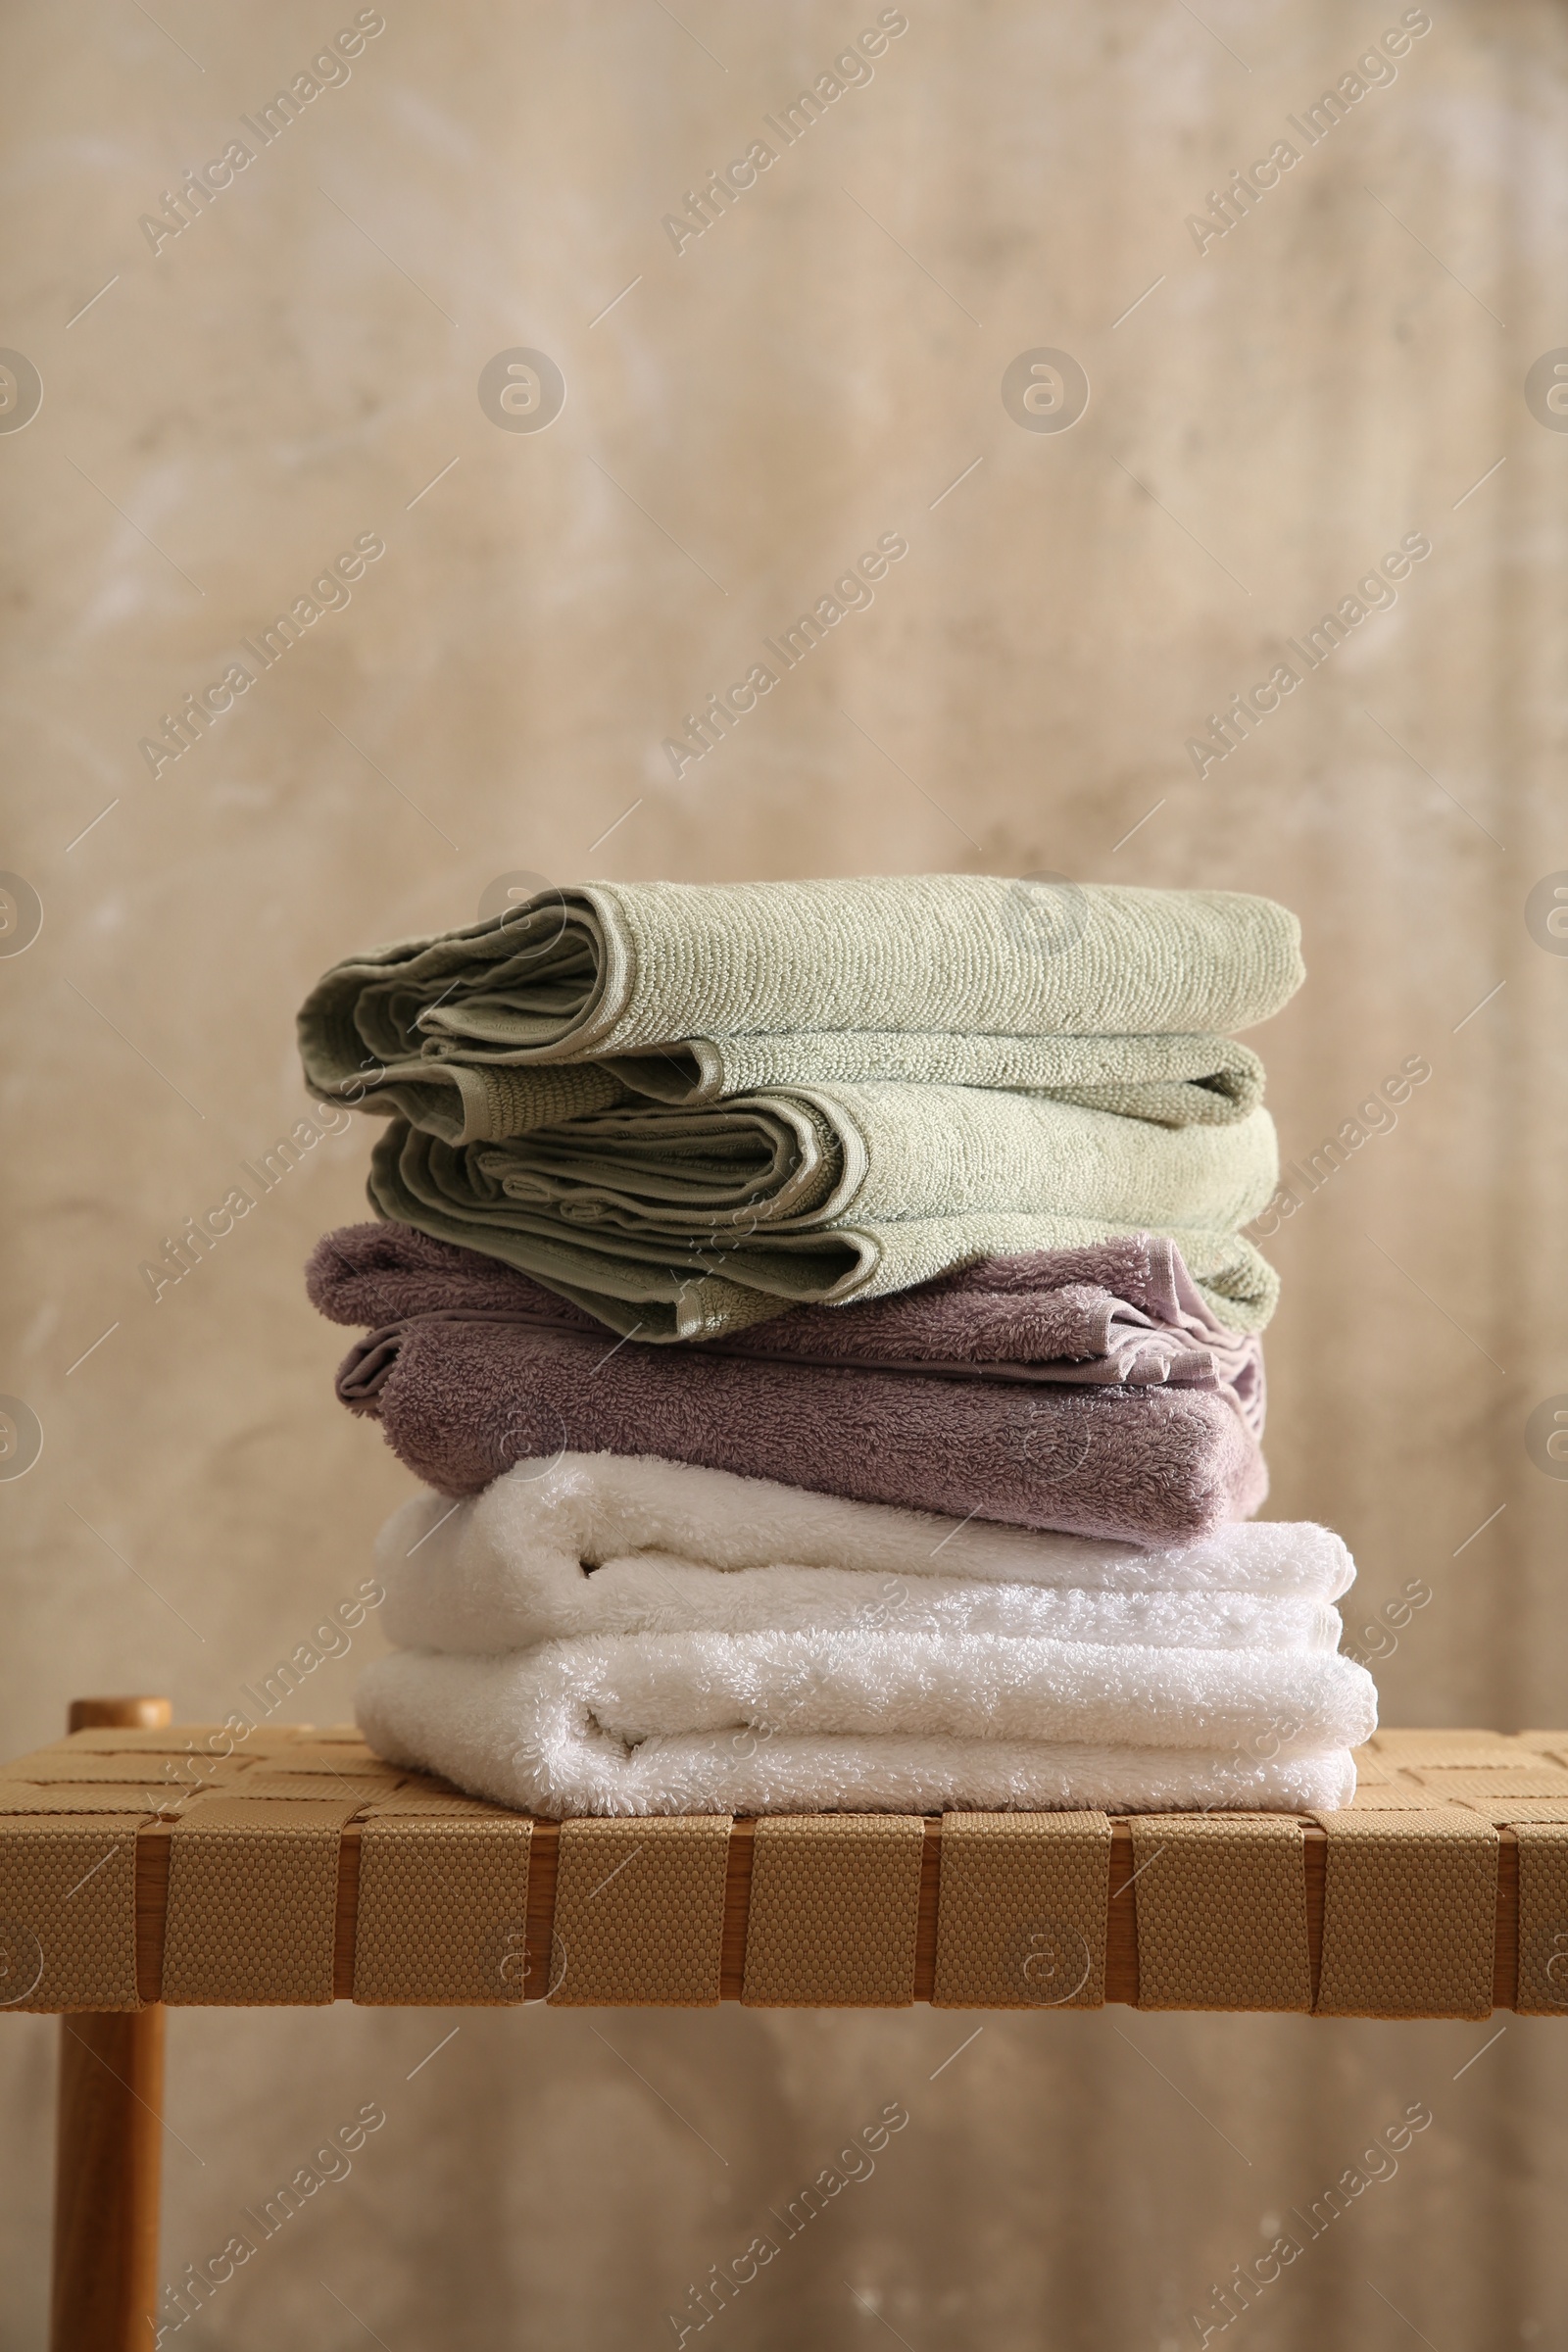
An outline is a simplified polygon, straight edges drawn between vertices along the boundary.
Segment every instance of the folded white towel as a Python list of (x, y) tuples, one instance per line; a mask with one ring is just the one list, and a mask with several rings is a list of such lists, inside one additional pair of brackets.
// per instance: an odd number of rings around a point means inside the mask
[(649, 1457), (564, 1454), (553, 1463), (526, 1462), (458, 1507), (431, 1494), (406, 1502), (384, 1526), (375, 1551), (390, 1639), (412, 1648), (471, 1654), (516, 1651), (562, 1636), (884, 1627), (906, 1635), (970, 1632), (1102, 1643), (1325, 1652), (1336, 1648), (1342, 1627), (1332, 1603), (1352, 1583), (1354, 1567), (1341, 1539), (1317, 1526), (1255, 1522), (1231, 1525), (1188, 1545), (1161, 1550), (893, 1509)]
[(1092, 1806), (1120, 1811), (1206, 1805), (1310, 1808), (1344, 1804), (1355, 1786), (1349, 1751), (1376, 1728), (1375, 1690), (1365, 1670), (1339, 1656), (1068, 1642), (969, 1632), (911, 1636), (902, 1631), (613, 1636), (552, 1642), (519, 1656), (466, 1657), (401, 1650), (365, 1669), (356, 1707), (366, 1739), (390, 1761), (432, 1768), (480, 1794), (541, 1815)]

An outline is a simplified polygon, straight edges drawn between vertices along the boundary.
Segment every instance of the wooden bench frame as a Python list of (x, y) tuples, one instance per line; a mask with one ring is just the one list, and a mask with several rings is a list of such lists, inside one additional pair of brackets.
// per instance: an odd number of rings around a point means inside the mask
[[(61, 2017), (51, 2335), (52, 2352), (148, 2352), (157, 2303), (166, 2010), (161, 2000), (172, 1824), (150, 1821), (136, 1838), (136, 1975), (143, 2007), (133, 2011), (80, 2011)], [(1133, 1838), (1126, 1822), (1112, 1823), (1106, 1919), (1104, 1998), (1131, 2005), (1139, 2001), (1139, 1957)], [(742, 1818), (731, 1825), (726, 1865), (720, 1997), (742, 1998), (756, 1824)], [(1517, 2003), (1519, 1855), (1514, 1833), (1501, 1827), (1499, 1832), (1493, 1997), (1498, 2007)], [(333, 1988), (336, 1999), (353, 1997), (362, 1832), (352, 1821), (341, 1831), (336, 1896)], [(532, 1952), (552, 1949), (561, 1830), (540, 1819), (531, 1826), (525, 1941)], [(913, 1989), (916, 2001), (931, 1999), (936, 1967), (942, 1820), (924, 1820)], [(80, 1700), (70, 1708), (69, 1732), (100, 1728), (165, 1729), (172, 1719), (168, 1700), (135, 1697)], [(1322, 1953), (1328, 1834), (1303, 1824), (1306, 1923), (1314, 1991)], [(541, 2000), (549, 1991), (539, 1972), (523, 1998)]]

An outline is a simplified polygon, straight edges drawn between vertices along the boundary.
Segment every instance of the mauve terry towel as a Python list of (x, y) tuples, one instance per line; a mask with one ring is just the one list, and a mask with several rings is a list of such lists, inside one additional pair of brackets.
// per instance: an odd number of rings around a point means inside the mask
[[(1217, 1390), (1164, 1386), (1096, 1390), (818, 1362), (697, 1345), (677, 1349), (612, 1343), (584, 1315), (585, 1329), (565, 1328), (564, 1302), (550, 1300), (550, 1322), (462, 1306), (415, 1315), (363, 1341), (339, 1371), (339, 1394), (354, 1409), (379, 1417), (387, 1440), (412, 1471), (446, 1494), (474, 1494), (522, 1460), (552, 1460), (565, 1450), (657, 1456), (863, 1500), (1146, 1544), (1195, 1538), (1256, 1510), (1268, 1488), (1262, 1457), (1236, 1405)], [(438, 1247), (379, 1226), (326, 1238), (311, 1263), (312, 1295), (335, 1317), (344, 1313), (345, 1263), (356, 1247)], [(822, 1321), (866, 1314), (867, 1309), (818, 1310)]]
[[(980, 1261), (904, 1293), (838, 1308), (805, 1305), (719, 1340), (691, 1344), (700, 1348), (792, 1363), (840, 1364), (943, 1377), (1081, 1386), (1171, 1386), (1216, 1390), (1230, 1399), (1256, 1440), (1264, 1430), (1264, 1380), (1261, 1342), (1215, 1323), (1171, 1240), (1141, 1234), (1069, 1250)], [(415, 1316), (501, 1317), (598, 1337), (602, 1327), (590, 1312), (497, 1260), (393, 1221), (350, 1225), (322, 1238), (306, 1271), (309, 1294), (321, 1313), (340, 1324), (368, 1326), (369, 1335), (344, 1368), (340, 1385), (345, 1402), (368, 1404), (389, 1367), (404, 1324)]]

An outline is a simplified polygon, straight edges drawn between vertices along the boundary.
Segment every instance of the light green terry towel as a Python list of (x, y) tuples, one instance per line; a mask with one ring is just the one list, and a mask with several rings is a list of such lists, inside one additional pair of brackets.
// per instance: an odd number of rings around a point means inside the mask
[(362, 1107), (398, 1115), (452, 1144), (498, 1141), (597, 1111), (650, 1102), (699, 1108), (760, 1091), (840, 1081), (931, 1083), (934, 1070), (944, 1084), (1032, 1091), (1161, 1125), (1223, 1124), (1244, 1120), (1263, 1099), (1263, 1066), (1249, 1047), (1215, 1036), (1106, 1036), (1040, 1039), (848, 1031), (693, 1041), (657, 1052), (578, 1063), (501, 1067), (434, 1057), (408, 1061), (383, 1071)]
[(1270, 901), (1242, 895), (927, 874), (901, 878), (723, 885), (599, 883), (544, 892), (521, 907), (454, 932), (383, 948), (333, 966), (305, 1003), (298, 1027), (307, 1079), (317, 1093), (392, 1108), (452, 1142), (489, 1140), (633, 1101), (639, 1093), (695, 1103), (820, 1077), (1048, 1089), (1065, 1099), (1169, 1124), (1246, 1120), (1260, 1096), (1257, 1058), (1222, 1036), (1270, 1017), (1302, 979), (1297, 918)]
[(1215, 1313), (1228, 1328), (1258, 1329), (1272, 1311), (1277, 1286), (1272, 1271), (1237, 1230), (1265, 1206), (1278, 1177), (1273, 1124), (1261, 1107), (1235, 1124), (1162, 1128), (1048, 1097), (962, 1087), (866, 1084), (764, 1092), (702, 1110), (638, 1109), (591, 1114), (502, 1143), (454, 1147), (400, 1121), (376, 1143), (368, 1193), (379, 1213), (500, 1258), (579, 1301), (616, 1330), (667, 1341), (737, 1329), (805, 1299), (836, 1302), (900, 1291), (985, 1256), (1061, 1248), (1147, 1230), (1174, 1238)]

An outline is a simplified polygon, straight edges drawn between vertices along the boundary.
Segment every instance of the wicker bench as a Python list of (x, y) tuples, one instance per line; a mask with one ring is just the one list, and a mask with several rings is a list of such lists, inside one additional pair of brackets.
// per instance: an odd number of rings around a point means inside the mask
[(1051, 2009), (1103, 2005), (1399, 2018), (1568, 2013), (1568, 1733), (1385, 1732), (1365, 1750), (1353, 1807), (1335, 1815), (840, 1815), (754, 1821), (717, 1817), (551, 1822), (515, 1815), (374, 1759), (352, 1730), (261, 1729), (239, 1743), (206, 1726), (172, 1727), (162, 1699), (77, 1701), (67, 1739), (0, 1772), (0, 2006), (63, 2014), (52, 2333), (54, 2352), (146, 2352), (156, 2282), (164, 2015), (170, 2006), (320, 2005), (338, 1998), (382, 2005), (750, 2005)]

